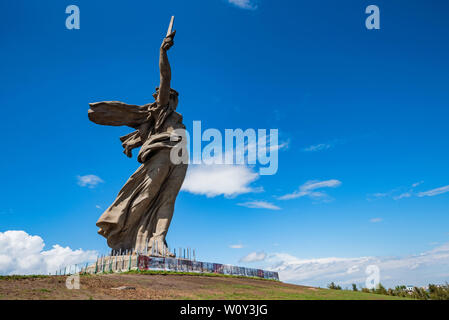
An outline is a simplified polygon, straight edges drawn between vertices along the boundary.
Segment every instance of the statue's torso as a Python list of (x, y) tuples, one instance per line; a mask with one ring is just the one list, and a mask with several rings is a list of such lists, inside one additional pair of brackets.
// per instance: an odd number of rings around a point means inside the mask
[(181, 114), (180, 114), (175, 111), (171, 111), (169, 114), (168, 113), (159, 127), (151, 126), (146, 134), (142, 132), (144, 136), (144, 142), (139, 152), (138, 159), (139, 162), (143, 163), (149, 160), (152, 154), (162, 149), (170, 149), (180, 142), (175, 137), (179, 136), (179, 134), (175, 134), (175, 130), (185, 130), (185, 126), (182, 122), (183, 118)]

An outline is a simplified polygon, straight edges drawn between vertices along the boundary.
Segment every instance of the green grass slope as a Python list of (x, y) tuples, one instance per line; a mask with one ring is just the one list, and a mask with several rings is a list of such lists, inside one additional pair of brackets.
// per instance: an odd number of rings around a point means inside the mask
[[(66, 286), (66, 276), (16, 276), (0, 277), (0, 299), (62, 299), (66, 300), (81, 299), (95, 299), (102, 300), (111, 299), (150, 300), (154, 299), (199, 300), (217, 299), (222, 300), (318, 300), (397, 300), (402, 298), (383, 295), (349, 291), (324, 289), (288, 284), (276, 281), (250, 278), (214, 275), (204, 275), (185, 273), (151, 272), (135, 272), (110, 274), (80, 275), (80, 290), (69, 290)], [(121, 287), (126, 287), (126, 290), (117, 290)]]

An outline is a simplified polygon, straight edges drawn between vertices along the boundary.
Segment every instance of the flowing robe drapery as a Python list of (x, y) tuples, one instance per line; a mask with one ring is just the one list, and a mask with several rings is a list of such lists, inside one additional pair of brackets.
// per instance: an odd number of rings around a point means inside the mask
[(98, 124), (116, 126), (128, 126), (137, 130), (120, 138), (126, 155), (131, 156), (132, 149), (141, 147), (137, 159), (142, 164), (123, 186), (114, 202), (101, 216), (97, 222), (100, 234), (107, 238), (108, 245), (115, 250), (141, 250), (152, 247), (155, 242), (159, 243), (159, 249), (165, 242), (165, 237), (173, 215), (175, 199), (183, 182), (187, 168), (186, 164), (173, 164), (170, 158), (170, 150), (177, 145), (182, 137), (177, 136), (178, 139), (170, 139), (176, 129), (186, 129), (182, 122), (182, 116), (176, 112), (170, 106), (160, 107), (155, 103), (142, 106), (130, 105), (115, 101), (92, 103), (88, 115), (90, 120)]

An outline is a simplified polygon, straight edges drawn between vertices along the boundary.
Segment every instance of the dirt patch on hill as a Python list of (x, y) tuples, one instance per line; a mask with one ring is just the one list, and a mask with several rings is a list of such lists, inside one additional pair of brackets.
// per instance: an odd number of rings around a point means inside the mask
[[(278, 288), (282, 288), (286, 290), (303, 290), (304, 287), (289, 285), (278, 282), (254, 279), (177, 275), (116, 274), (106, 274), (102, 275), (89, 275), (80, 277), (80, 290), (66, 288), (66, 276), (53, 276), (38, 278), (32, 278), (6, 279), (0, 280), (0, 299), (146, 299), (206, 299), (215, 298), (219, 299), (236, 298), (267, 298), (271, 296), (268, 291)], [(127, 287), (127, 290), (116, 290), (121, 287)]]
[(274, 281), (244, 278), (166, 274), (118, 274), (84, 275), (80, 276), (80, 289), (67, 290), (66, 283), (67, 276), (27, 277), (0, 277), (0, 300), (20, 299), (33, 300), (84, 300), (88, 299), (99, 300), (127, 300), (190, 299), (201, 299), (238, 300), (249, 299), (253, 300), (276, 299), (327, 299), (392, 299), (393, 297), (357, 292), (338, 290), (331, 290), (301, 286)]

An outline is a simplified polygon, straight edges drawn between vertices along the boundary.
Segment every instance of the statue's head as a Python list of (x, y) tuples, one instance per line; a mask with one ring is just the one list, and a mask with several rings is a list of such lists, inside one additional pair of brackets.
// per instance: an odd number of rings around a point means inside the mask
[[(178, 97), (179, 93), (175, 90), (174, 89), (170, 89), (169, 104), (175, 110), (178, 104)], [(157, 100), (159, 92), (159, 88), (157, 86), (156, 91), (153, 95), (154, 99)]]

